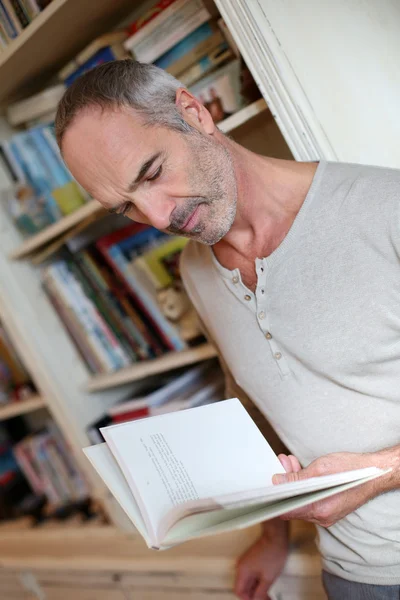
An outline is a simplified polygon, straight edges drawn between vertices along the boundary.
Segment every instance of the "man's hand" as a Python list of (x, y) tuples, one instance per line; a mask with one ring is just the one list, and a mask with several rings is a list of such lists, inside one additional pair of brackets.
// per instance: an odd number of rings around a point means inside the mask
[(384, 469), (392, 468), (392, 472), (349, 490), (283, 515), (281, 518), (285, 520), (294, 519), (299, 519), (311, 522), (324, 527), (329, 527), (376, 496), (399, 486), (400, 458), (399, 445), (394, 448), (385, 450), (380, 452), (360, 454), (347, 452), (330, 454), (315, 460), (306, 468), (302, 470), (298, 461), (292, 456), (279, 455), (279, 459), (287, 472), (293, 467), (290, 473), (274, 475), (273, 482), (275, 484), (306, 479), (312, 477), (325, 475), (367, 467), (375, 466)]
[(278, 519), (275, 519), (264, 523), (264, 531), (262, 535), (240, 558), (237, 564), (236, 580), (235, 585), (235, 594), (242, 600), (268, 600), (268, 590), (280, 574), (284, 566), (288, 551), (288, 525)]

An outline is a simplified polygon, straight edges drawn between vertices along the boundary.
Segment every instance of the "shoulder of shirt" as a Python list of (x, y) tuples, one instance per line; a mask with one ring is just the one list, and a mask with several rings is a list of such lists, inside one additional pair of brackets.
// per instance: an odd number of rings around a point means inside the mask
[(400, 181), (400, 169), (396, 168), (363, 164), (338, 162), (326, 162), (326, 169), (325, 174), (332, 174), (343, 175), (344, 177), (355, 178), (366, 178), (390, 180), (396, 182)]

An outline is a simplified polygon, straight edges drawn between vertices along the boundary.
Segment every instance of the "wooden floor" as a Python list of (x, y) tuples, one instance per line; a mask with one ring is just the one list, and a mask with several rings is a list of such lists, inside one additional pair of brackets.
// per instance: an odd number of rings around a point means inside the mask
[[(0, 532), (0, 600), (235, 600), (232, 591), (235, 564), (238, 557), (259, 535), (259, 527), (194, 541), (164, 552), (149, 551), (139, 537), (125, 534), (109, 526), (39, 529), (21, 532), (17, 529)], [(320, 583), (320, 567), (310, 529), (295, 527), (292, 536), (292, 548), (285, 572), (276, 589), (276, 600), (325, 600)]]

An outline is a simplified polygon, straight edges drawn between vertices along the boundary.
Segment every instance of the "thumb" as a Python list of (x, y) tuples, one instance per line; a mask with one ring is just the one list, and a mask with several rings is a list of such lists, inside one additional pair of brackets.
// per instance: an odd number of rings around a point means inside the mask
[(275, 485), (285, 483), (294, 482), (306, 479), (310, 477), (310, 475), (306, 469), (303, 469), (297, 472), (291, 472), (283, 474), (275, 474), (272, 479), (272, 483)]

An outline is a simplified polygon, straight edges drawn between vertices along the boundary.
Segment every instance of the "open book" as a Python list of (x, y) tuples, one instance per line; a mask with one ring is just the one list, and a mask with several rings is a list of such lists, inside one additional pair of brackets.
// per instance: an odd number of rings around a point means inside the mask
[(275, 517), (365, 482), (381, 475), (383, 471), (374, 467), (277, 485), (272, 485), (272, 475), (285, 472), (279, 460), (238, 399), (231, 399), (204, 406), (111, 426), (101, 430), (106, 443), (85, 448), (84, 452), (128, 516), (151, 548), (164, 549), (193, 538), (249, 526)]

